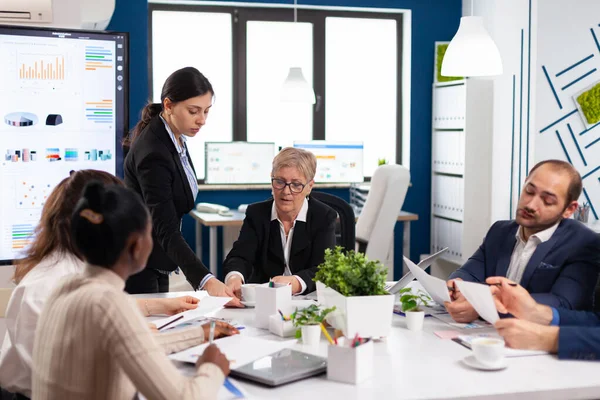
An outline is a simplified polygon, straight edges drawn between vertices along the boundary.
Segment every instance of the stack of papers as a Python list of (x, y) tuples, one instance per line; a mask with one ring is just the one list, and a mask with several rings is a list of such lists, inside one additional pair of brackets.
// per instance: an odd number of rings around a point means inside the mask
[[(235, 335), (213, 341), (214, 343), (229, 360), (231, 369), (236, 369), (242, 366), (260, 359), (273, 353), (292, 346), (296, 344), (298, 340), (278, 341), (274, 341), (241, 335)], [(171, 355), (168, 357), (174, 360), (190, 363), (195, 363), (209, 345), (210, 344), (206, 343)]]

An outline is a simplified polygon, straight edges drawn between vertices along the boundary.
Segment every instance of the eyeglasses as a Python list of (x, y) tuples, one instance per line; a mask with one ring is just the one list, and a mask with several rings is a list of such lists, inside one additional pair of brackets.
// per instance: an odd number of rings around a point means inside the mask
[(281, 190), (285, 189), (286, 186), (289, 186), (291, 192), (294, 193), (301, 193), (307, 184), (301, 184), (303, 183), (293, 182), (285, 182), (284, 180), (276, 178), (272, 178), (271, 180), (272, 182), (272, 186), (274, 189)]

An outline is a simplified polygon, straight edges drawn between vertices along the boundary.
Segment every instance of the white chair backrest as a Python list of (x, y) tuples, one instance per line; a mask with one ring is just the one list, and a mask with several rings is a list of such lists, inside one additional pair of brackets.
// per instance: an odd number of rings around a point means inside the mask
[(373, 174), (368, 195), (356, 225), (356, 238), (368, 243), (365, 254), (371, 260), (378, 260), (382, 261), (386, 259), (397, 218), (405, 199), (410, 180), (410, 171), (401, 165), (392, 164), (379, 166)]

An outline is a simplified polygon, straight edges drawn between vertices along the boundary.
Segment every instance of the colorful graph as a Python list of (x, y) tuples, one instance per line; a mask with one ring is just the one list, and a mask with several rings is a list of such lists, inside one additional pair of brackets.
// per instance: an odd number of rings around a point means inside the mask
[(19, 78), (27, 80), (65, 80), (65, 65), (63, 56), (42, 56), (28, 55), (22, 57), (29, 59), (21, 63), (19, 69)]
[(17, 224), (12, 226), (12, 246), (11, 246), (13, 250), (21, 249), (25, 248), (29, 243), (30, 245), (34, 232), (34, 226), (31, 224)]
[(113, 54), (112, 50), (101, 46), (85, 46), (85, 69), (88, 71), (95, 71), (99, 69), (112, 69)]
[(113, 119), (113, 100), (102, 100), (98, 102), (86, 102), (86, 118), (90, 121), (97, 123), (112, 123)]
[(17, 201), (16, 208), (21, 209), (37, 209), (43, 207), (54, 186), (46, 183), (39, 183), (29, 180), (17, 181)]

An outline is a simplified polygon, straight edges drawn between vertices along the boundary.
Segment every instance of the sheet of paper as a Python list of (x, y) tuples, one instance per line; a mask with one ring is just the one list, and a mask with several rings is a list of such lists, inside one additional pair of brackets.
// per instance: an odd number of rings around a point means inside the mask
[[(549, 353), (544, 351), (534, 350), (522, 350), (505, 347), (505, 357), (522, 357), (529, 356), (544, 355)], [(466, 347), (471, 348), (471, 344), (473, 340), (478, 338), (485, 337), (502, 338), (496, 333), (492, 333), (488, 334), (466, 335), (459, 335), (458, 338)]]
[(464, 329), (492, 328), (492, 326), (488, 323), (484, 321), (478, 320), (474, 321), (470, 323), (457, 323), (447, 312), (445, 313), (432, 314), (433, 317), (445, 323), (446, 323), (455, 328)]
[(406, 257), (403, 257), (405, 263), (411, 272), (435, 302), (443, 306), (444, 302), (450, 302), (451, 300), (448, 292), (447, 285), (445, 281), (428, 274)]
[(481, 318), (492, 324), (494, 324), (499, 318), (499, 317), (489, 285), (457, 280), (455, 282), (462, 294), (478, 313)]
[[(217, 400), (231, 400), (243, 398), (244, 399), (252, 399), (245, 390), (244, 390), (239, 382), (228, 376), (228, 380), (241, 392), (243, 397), (239, 397), (232, 393), (227, 389), (225, 384), (221, 387), (217, 395)], [(139, 400), (148, 400), (140, 393), (138, 393)]]
[(176, 326), (182, 323), (202, 317), (207, 316), (223, 308), (225, 304), (229, 302), (232, 298), (228, 297), (217, 297), (208, 296), (201, 298), (196, 309), (186, 311), (176, 315), (152, 321), (158, 328), (173, 320), (182, 316), (184, 317), (180, 319), (171, 326)]
[[(283, 349), (290, 347), (297, 343), (297, 340), (279, 341), (275, 341), (242, 335), (236, 335), (216, 340), (214, 342), (230, 361), (230, 366), (232, 370), (254, 361)], [(190, 363), (195, 363), (198, 357), (203, 354), (206, 347), (208, 347), (208, 343), (190, 348), (181, 352), (170, 355), (169, 358), (180, 361)]]

